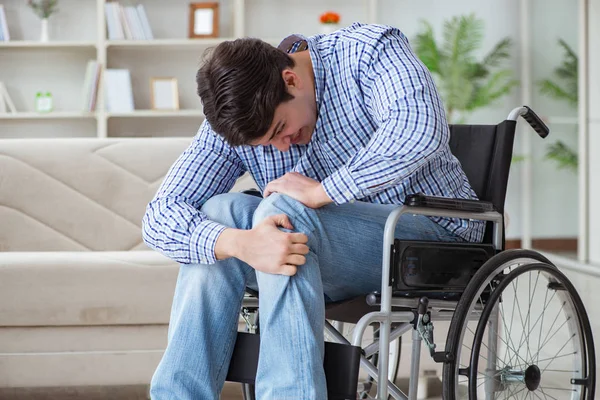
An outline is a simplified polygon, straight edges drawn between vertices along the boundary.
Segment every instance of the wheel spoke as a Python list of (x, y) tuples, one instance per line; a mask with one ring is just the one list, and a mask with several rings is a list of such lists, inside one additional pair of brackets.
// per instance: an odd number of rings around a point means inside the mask
[[(519, 347), (521, 346), (523, 335), (524, 335), (526, 330), (521, 311), (521, 307), (519, 303), (519, 299), (515, 285), (515, 281), (511, 281), (514, 290), (517, 307), (517, 311), (518, 310), (521, 323), (523, 329), (521, 334), (521, 338), (519, 340)], [(516, 280), (516, 284), (518, 284), (518, 279), (519, 281), (520, 276), (517, 276)], [(509, 361), (509, 362), (512, 361), (512, 356)]]
[(544, 394), (545, 397), (549, 397), (554, 400), (558, 400), (558, 399), (548, 394), (544, 391), (542, 387), (540, 387), (540, 391)]
[(534, 391), (532, 392), (535, 397), (539, 399), (543, 399)]
[[(490, 350), (488, 346), (483, 342), (481, 342), (481, 345), (485, 347), (488, 350)], [(475, 337), (475, 332), (473, 332), (468, 326), (467, 328), (471, 334), (472, 333)], [(479, 356), (487, 361), (490, 361), (487, 358), (480, 354), (481, 355)], [(494, 353), (497, 357), (497, 353), (495, 352)], [(473, 350), (469, 348), (470, 352), (471, 351)], [(462, 345), (464, 346), (468, 348), (466, 345)], [(504, 367), (504, 364), (503, 365)]]
[[(541, 373), (544, 373), (551, 364), (555, 361), (557, 357), (555, 355), (555, 357), (551, 359), (551, 360), (542, 371)], [(558, 354), (562, 351), (569, 341), (569, 339), (565, 343), (560, 349), (557, 353)], [(572, 335), (570, 339), (571, 339), (576, 335)], [(574, 351), (572, 354), (576, 354)]]
[(549, 387), (543, 386), (538, 387), (541, 388), (548, 390), (552, 390), (565, 391), (575, 392), (575, 390), (574, 389), (560, 388)]
[(526, 386), (522, 386), (524, 387), (522, 388), (516, 392), (512, 394), (510, 398), (514, 398), (515, 397), (520, 393), (527, 389)]
[[(549, 289), (547, 287), (544, 302), (544, 308), (542, 311), (541, 316), (542, 320), (540, 326), (540, 331), (538, 341), (538, 343), (541, 343), (541, 338), (543, 326), (543, 318), (545, 314), (545, 311), (547, 307), (547, 305), (546, 301)], [(535, 362), (537, 363), (539, 362), (539, 356), (540, 350), (538, 346), (538, 348), (537, 357), (538, 361)], [(552, 299), (556, 293), (556, 291), (554, 291), (551, 299), (552, 301)]]
[[(512, 339), (512, 335), (510, 334), (512, 331), (512, 326), (514, 319), (513, 317), (511, 320), (511, 327), (508, 331), (506, 337), (507, 335), (507, 340), (510, 341), (514, 347), (514, 343)], [(505, 357), (503, 359), (503, 364), (504, 366), (508, 365), (505, 360), (510, 351), (507, 350), (511, 349), (516, 351), (516, 349), (512, 349), (508, 343), (505, 344), (507, 344), (507, 348), (505, 353)], [(505, 327), (506, 323), (504, 318), (504, 314), (502, 313), (503, 326)], [(514, 308), (516, 303), (514, 301), (513, 303), (513, 316), (514, 314)], [(508, 361), (511, 362), (512, 360), (512, 355), (511, 355)], [(503, 311), (503, 307), (502, 305), (502, 309)], [(503, 304), (502, 301), (501, 304)]]
[[(515, 349), (511, 348), (509, 344), (498, 334), (497, 330), (492, 330), (492, 334), (493, 332), (497, 338), (500, 340), (506, 345), (508, 351), (509, 349), (512, 350), (515, 352), (516, 359), (520, 358), (523, 362), (525, 364), (527, 364), (527, 361), (520, 356), (519, 352)], [(512, 355), (511, 358), (510, 357), (509, 362), (512, 360)], [(510, 335), (507, 336), (510, 338)], [(482, 356), (480, 355), (480, 357), (484, 357)], [(506, 365), (508, 364), (503, 364)]]
[[(538, 351), (538, 355), (540, 353), (542, 348), (557, 334), (560, 330), (571, 318), (570, 316), (566, 318), (566, 319), (561, 325), (548, 340), (544, 342)], [(571, 335), (568, 340), (577, 335), (575, 334)]]
[(558, 356), (553, 356), (555, 357), (548, 358), (541, 360), (540, 359), (540, 363), (545, 361), (552, 360), (565, 357), (568, 356), (576, 354), (576, 352), (571, 352), (573, 353), (569, 353)]
[[(535, 327), (540, 320), (541, 319), (543, 323), (543, 317), (545, 313), (545, 311), (551, 303), (550, 303), (554, 297), (554, 295), (557, 293), (555, 292), (554, 291), (553, 295), (548, 302), (547, 304), (545, 298), (544, 306), (543, 310), (542, 310), (540, 315), (537, 319), (533, 326), (531, 327), (531, 331), (527, 334), (529, 335), (534, 328), (535, 330)], [(541, 331), (540, 334), (540, 338), (539, 342), (541, 342)]]
[(561, 313), (566, 303), (564, 300), (560, 309), (557, 313), (550, 328), (549, 328), (545, 337), (543, 341), (542, 340), (543, 345), (540, 347), (543, 347), (547, 341), (549, 335), (553, 328), (556, 323), (556, 321)]

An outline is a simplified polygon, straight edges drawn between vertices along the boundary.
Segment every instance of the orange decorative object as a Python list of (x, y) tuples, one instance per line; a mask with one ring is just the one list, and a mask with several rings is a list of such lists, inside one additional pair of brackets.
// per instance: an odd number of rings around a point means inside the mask
[(335, 12), (330, 11), (323, 13), (320, 17), (320, 22), (326, 24), (335, 24), (339, 23), (340, 19), (340, 15)]

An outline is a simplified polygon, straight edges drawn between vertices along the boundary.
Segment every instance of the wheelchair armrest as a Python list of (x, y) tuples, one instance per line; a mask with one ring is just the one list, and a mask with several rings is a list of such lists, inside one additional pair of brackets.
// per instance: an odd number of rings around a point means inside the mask
[(405, 199), (405, 205), (411, 207), (421, 207), (433, 209), (438, 209), (460, 211), (481, 213), (484, 212), (495, 211), (494, 205), (490, 202), (476, 200), (472, 200), (427, 196), (421, 193), (408, 195)]

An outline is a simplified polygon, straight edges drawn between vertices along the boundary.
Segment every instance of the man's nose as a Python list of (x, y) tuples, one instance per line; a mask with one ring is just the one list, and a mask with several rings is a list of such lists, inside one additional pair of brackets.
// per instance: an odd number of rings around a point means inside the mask
[(286, 141), (280, 141), (274, 145), (280, 151), (284, 152), (289, 150), (290, 144), (289, 139), (286, 143)]
[(276, 146), (280, 151), (287, 151), (289, 148), (291, 143), (291, 139), (290, 136), (286, 136), (286, 137), (281, 138), (278, 142)]

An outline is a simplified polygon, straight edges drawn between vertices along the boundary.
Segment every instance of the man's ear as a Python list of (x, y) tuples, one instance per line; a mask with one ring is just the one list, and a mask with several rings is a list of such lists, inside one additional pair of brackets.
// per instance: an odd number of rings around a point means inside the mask
[(299, 83), (299, 79), (297, 74), (293, 71), (290, 69), (285, 68), (282, 72), (282, 76), (286, 84), (286, 86), (291, 87), (297, 87)]

